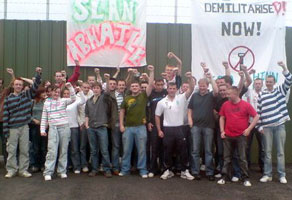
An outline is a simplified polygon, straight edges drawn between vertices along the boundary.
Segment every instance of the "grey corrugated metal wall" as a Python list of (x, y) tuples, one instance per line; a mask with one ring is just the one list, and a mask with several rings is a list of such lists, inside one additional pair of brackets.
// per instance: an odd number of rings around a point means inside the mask
[[(0, 20), (0, 77), (4, 77), (6, 83), (10, 78), (5, 71), (5, 68), (11, 67), (15, 70), (16, 76), (32, 77), (34, 69), (37, 65), (43, 67), (44, 80), (51, 80), (55, 71), (62, 69), (66, 69), (66, 22), (52, 21), (32, 21), (10, 20)], [(191, 25), (175, 24), (147, 24), (147, 63), (156, 66), (155, 75), (159, 76), (167, 62), (166, 54), (171, 51), (177, 54), (183, 61), (183, 73), (191, 69)], [(292, 164), (292, 124), (290, 121), (287, 125), (286, 161)], [(288, 66), (292, 66), (292, 28), (287, 29), (286, 43)], [(88, 75), (93, 73), (93, 68), (83, 68), (81, 71), (81, 79), (85, 80)], [(100, 73), (114, 73), (115, 69), (102, 69)], [(121, 76), (125, 76), (126, 72), (122, 71)], [(69, 68), (68, 72), (69, 74), (73, 71)], [(291, 106), (291, 99), (289, 103), (289, 109)], [(289, 113), (292, 114), (292, 107)]]

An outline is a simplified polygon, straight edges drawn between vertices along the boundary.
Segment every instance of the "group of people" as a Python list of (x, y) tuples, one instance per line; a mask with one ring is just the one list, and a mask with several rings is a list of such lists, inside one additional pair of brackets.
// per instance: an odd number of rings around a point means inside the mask
[(205, 76), (197, 81), (190, 71), (185, 74), (186, 82), (182, 82), (182, 62), (172, 51), (166, 56), (176, 61), (177, 65), (167, 65), (159, 78), (154, 79), (154, 66), (148, 65), (149, 74), (141, 73), (137, 69), (129, 68), (126, 79), (118, 78), (120, 71), (119, 67), (113, 77), (105, 73), (103, 81), (99, 69), (95, 69), (96, 76), (88, 76), (87, 81), (79, 80), (80, 68), (78, 60), (72, 76), (68, 78), (65, 71), (55, 72), (55, 83), (41, 80), (42, 69), (37, 66), (35, 78), (31, 79), (15, 77), (12, 68), (6, 71), (13, 77), (10, 85), (4, 89), (4, 81), (0, 79), (1, 97), (0, 102), (1, 110), (0, 117), (2, 148), (7, 170), (6, 178), (11, 178), (18, 174), (24, 177), (32, 177), (31, 172), (42, 171), (46, 181), (52, 180), (57, 165), (57, 175), (67, 179), (67, 170), (72, 165), (74, 174), (86, 173), (93, 178), (101, 169), (106, 177), (129, 175), (135, 167), (142, 178), (151, 178), (157, 175), (163, 180), (168, 179), (178, 174), (181, 178), (189, 180), (200, 180), (203, 166), (208, 180), (213, 181), (218, 177), (217, 184), (224, 184), (229, 181), (236, 182), (242, 179), (244, 186), (250, 186), (249, 173), (252, 138), (255, 134), (258, 141), (258, 163), (263, 175), (259, 182), (272, 181), (272, 151), (273, 139), (277, 152), (277, 169), (280, 183), (286, 184), (284, 147), (285, 143), (285, 122), (289, 120), (286, 101), (292, 81), (292, 76), (282, 61), (277, 64), (284, 70), (285, 82), (276, 87), (275, 77), (267, 76), (265, 80), (255, 79), (252, 85), (251, 72), (245, 66), (241, 66), (239, 86), (233, 86), (233, 79), (227, 62), (223, 62), (226, 74), (215, 79), (205, 63), (200, 63)]

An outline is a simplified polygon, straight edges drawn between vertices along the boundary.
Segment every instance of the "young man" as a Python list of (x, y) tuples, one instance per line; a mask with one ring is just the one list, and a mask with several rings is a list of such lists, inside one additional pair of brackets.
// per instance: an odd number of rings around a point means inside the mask
[(266, 81), (266, 85), (267, 89), (262, 92), (259, 96), (258, 105), (258, 112), (260, 116), (259, 126), (259, 130), (263, 135), (263, 143), (265, 156), (264, 163), (264, 175), (259, 181), (264, 182), (272, 181), (272, 157), (271, 157), (273, 141), (274, 140), (277, 152), (277, 169), (279, 177), (280, 183), (286, 184), (287, 182), (285, 170), (285, 160), (284, 149), (286, 137), (285, 124), (286, 121), (290, 120), (287, 108), (286, 99), (289, 90), (292, 84), (292, 76), (283, 62), (279, 62), (278, 64), (283, 70), (283, 75), (285, 76), (285, 80), (283, 84), (275, 88), (274, 89), (275, 82), (275, 78), (272, 76), (267, 76)]
[(148, 173), (146, 165), (146, 144), (147, 140), (146, 123), (146, 112), (147, 98), (151, 93), (154, 80), (154, 67), (149, 64), (148, 69), (150, 72), (149, 84), (147, 87), (145, 92), (141, 92), (141, 87), (139, 82), (132, 82), (130, 86), (131, 94), (132, 95), (126, 96), (121, 106), (120, 115), (120, 130), (123, 134), (122, 137), (124, 154), (123, 154), (121, 170), (119, 174), (121, 177), (130, 173), (131, 163), (131, 155), (133, 148), (134, 140), (135, 142), (138, 154), (138, 160), (137, 167), (139, 170), (142, 178), (148, 178)]
[[(190, 100), (188, 108), (188, 116), (189, 124), (191, 128), (192, 152), (191, 170), (196, 179), (200, 180), (200, 159), (201, 143), (203, 140), (204, 144), (205, 155), (206, 175), (210, 181), (215, 181), (214, 176), (213, 155), (212, 150), (215, 122), (213, 111), (215, 98), (218, 93), (218, 89), (216, 84), (211, 75), (205, 73), (206, 78), (200, 79), (198, 83), (199, 87), (199, 92), (193, 94)], [(202, 68), (206, 72), (210, 71), (206, 67), (205, 63), (201, 63)], [(210, 81), (212, 86), (213, 91), (211, 93), (208, 89)]]
[[(35, 80), (32, 86), (29, 90), (23, 91), (23, 81), (20, 79), (15, 79), (12, 86), (14, 91), (9, 96), (5, 98), (4, 105), (3, 130), (4, 134), (7, 138), (7, 148), (8, 156), (6, 165), (6, 169), (8, 172), (5, 176), (6, 178), (10, 178), (16, 175), (18, 170), (20, 176), (27, 177), (33, 176), (27, 171), (29, 166), (29, 133), (28, 124), (31, 120), (31, 113), (32, 101), (39, 86), (41, 82), (41, 68), (37, 67), (36, 72)], [(19, 146), (19, 162), (17, 162), (17, 154), (18, 144)]]
[[(90, 170), (88, 168), (87, 153), (88, 139), (88, 132), (86, 128), (85, 127), (85, 104), (84, 104), (78, 107), (78, 121), (80, 129), (80, 160), (81, 164), (82, 172), (86, 173)], [(81, 90), (82, 90), (85, 97), (86, 101), (92, 97), (93, 95), (90, 84), (87, 82), (83, 82), (81, 86)], [(80, 94), (77, 94), (77, 97), (80, 97)]]
[[(177, 94), (178, 89), (176, 83), (168, 83), (167, 89), (168, 95), (160, 101), (158, 102), (155, 113), (155, 120), (158, 133), (159, 137), (163, 138), (164, 156), (165, 154), (164, 163), (166, 169), (160, 178), (164, 180), (173, 177), (174, 175), (171, 169), (173, 166), (173, 152), (180, 157), (181, 173), (181, 178), (191, 180), (195, 179), (189, 172), (187, 168), (188, 161), (187, 146), (186, 137), (183, 132), (184, 118), (185, 113), (184, 112), (185, 104), (187, 104), (187, 100), (193, 92), (194, 86), (194, 82), (192, 77), (191, 72), (187, 72), (186, 76), (190, 85), (188, 91), (182, 94)], [(162, 113), (164, 118), (163, 121), (163, 130), (161, 125), (161, 119)]]
[[(247, 157), (248, 165), (250, 168), (251, 160), (251, 149), (253, 137), (255, 135), (257, 140), (258, 146), (258, 164), (260, 168), (260, 171), (263, 172), (264, 166), (264, 151), (262, 143), (262, 134), (257, 130), (259, 129), (255, 128), (251, 131), (251, 133), (248, 137)], [(259, 95), (262, 90), (263, 84), (263, 80), (259, 78), (257, 78), (256, 80), (255, 78), (253, 85), (253, 89), (250, 88), (247, 93), (243, 96), (244, 101), (245, 100), (252, 105), (255, 110), (257, 110), (258, 104)]]
[(85, 126), (88, 132), (88, 135), (90, 147), (92, 171), (89, 174), (90, 177), (96, 176), (98, 169), (99, 149), (101, 153), (103, 161), (102, 161), (105, 172), (104, 175), (109, 178), (112, 177), (110, 166), (110, 158), (108, 148), (108, 132), (107, 127), (112, 128), (112, 119), (115, 123), (114, 117), (112, 113), (113, 112), (112, 107), (113, 101), (109, 94), (104, 93), (102, 90), (102, 85), (96, 82), (92, 86), (93, 93), (94, 95), (87, 101), (85, 109)]
[[(155, 88), (150, 95), (148, 99), (148, 108), (149, 106), (148, 119), (149, 123), (148, 124), (148, 129), (149, 133), (148, 136), (149, 145), (151, 149), (150, 156), (149, 169), (149, 173), (148, 175), (150, 178), (157, 174), (159, 174), (162, 167), (163, 161), (163, 153), (162, 138), (159, 137), (155, 122), (155, 112), (157, 104), (157, 103), (167, 95), (167, 91), (164, 87), (164, 83), (163, 79), (159, 79), (155, 80)], [(159, 166), (157, 160), (159, 157), (159, 161), (160, 167)], [(161, 120), (161, 127), (162, 125), (162, 121), (164, 120)]]
[(66, 82), (69, 82), (73, 84), (78, 81), (78, 79), (80, 75), (80, 65), (78, 60), (76, 60), (74, 61), (76, 65), (74, 69), (74, 71), (70, 78), (69, 77), (67, 81), (66, 72), (65, 70), (55, 72), (55, 86), (59, 87), (60, 88), (64, 88)]
[[(239, 157), (239, 163), (242, 175), (242, 178), (244, 182), (244, 186), (251, 186), (249, 179), (248, 171), (248, 167), (246, 157), (247, 137), (255, 126), (259, 118), (259, 116), (254, 109), (250, 104), (240, 99), (240, 93), (238, 88), (234, 86), (228, 90), (228, 95), (229, 101), (225, 102), (222, 107), (220, 111), (220, 126), (221, 138), (223, 138), (224, 152), (224, 165), (222, 171), (224, 177), (217, 182), (219, 184), (225, 184), (227, 180), (231, 180), (231, 166), (233, 154), (236, 148), (238, 149)], [(249, 125), (249, 118), (253, 116), (253, 120)]]

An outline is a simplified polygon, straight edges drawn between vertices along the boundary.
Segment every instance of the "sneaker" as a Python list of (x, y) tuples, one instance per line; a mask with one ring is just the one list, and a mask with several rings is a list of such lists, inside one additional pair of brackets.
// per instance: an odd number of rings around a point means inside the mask
[(222, 178), (222, 175), (223, 174), (219, 173), (215, 175), (215, 178)]
[(181, 171), (181, 173), (180, 177), (184, 179), (190, 180), (194, 180), (195, 177), (190, 174), (188, 169), (184, 171)]
[(284, 177), (282, 177), (279, 179), (280, 183), (285, 184), (287, 184), (287, 179)]
[(206, 170), (206, 166), (205, 165), (201, 165), (200, 168), (201, 171), (205, 171)]
[(165, 180), (170, 178), (174, 176), (174, 173), (172, 172), (173, 171), (167, 170), (159, 177), (164, 180)]
[(86, 173), (90, 171), (89, 170), (88, 167), (83, 167), (82, 170), (82, 172)]
[(140, 176), (144, 179), (148, 178), (148, 176), (149, 175), (145, 174)]
[(79, 170), (74, 170), (74, 174), (80, 174), (82, 172)]
[(149, 178), (153, 178), (155, 176), (154, 173), (150, 172), (148, 175)]
[(17, 173), (8, 172), (5, 176), (5, 178), (11, 178), (17, 175), (15, 174)]
[(234, 176), (235, 177), (232, 177), (231, 181), (234, 182), (238, 182), (239, 180), (239, 178)]
[(252, 186), (251, 182), (249, 180), (245, 180), (243, 184), (244, 186), (248, 187)]
[(62, 179), (66, 179), (67, 178), (67, 174), (63, 173), (64, 174), (60, 174), (60, 178)]
[(224, 178), (223, 178), (219, 180), (218, 179), (217, 184), (222, 185), (224, 185), (226, 182)]
[(111, 171), (106, 171), (105, 173), (104, 171), (104, 176), (107, 178), (112, 178), (112, 174)]
[(26, 171), (22, 172), (24, 173), (19, 173), (19, 175), (23, 177), (28, 178), (32, 176), (32, 174)]
[(208, 175), (207, 177), (209, 181), (215, 181), (215, 177), (212, 175)]
[(117, 175), (119, 175), (121, 177), (125, 176), (125, 174), (121, 172)]
[(93, 177), (97, 175), (97, 172), (95, 171), (91, 171), (88, 175), (89, 177)]
[(273, 181), (272, 180), (272, 177), (270, 177), (266, 175), (264, 175), (260, 180), (260, 182), (264, 183), (269, 182)]
[(53, 178), (49, 175), (45, 175), (44, 178), (45, 181), (51, 181), (52, 179)]

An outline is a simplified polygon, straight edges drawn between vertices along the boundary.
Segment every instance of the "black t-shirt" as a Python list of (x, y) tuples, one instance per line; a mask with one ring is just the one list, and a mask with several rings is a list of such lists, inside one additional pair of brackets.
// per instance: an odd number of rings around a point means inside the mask
[(244, 86), (243, 87), (239, 95), (240, 98), (242, 98), (242, 97), (248, 90), (248, 88)]
[(207, 94), (203, 96), (199, 94), (199, 92), (195, 93), (194, 93), (191, 98), (188, 107), (190, 109), (192, 109), (193, 113), (193, 125), (196, 126), (206, 128), (214, 128), (215, 126), (215, 121), (213, 111), (214, 106), (215, 102), (215, 99), (212, 92), (208, 92)]
[[(164, 89), (160, 92), (156, 92), (154, 89), (148, 98), (148, 109), (149, 107), (148, 112), (149, 110), (148, 115), (148, 121), (152, 123), (153, 124), (155, 124), (155, 110), (158, 102), (162, 99), (167, 95), (167, 90)], [(161, 121), (163, 121), (162, 119)]]

